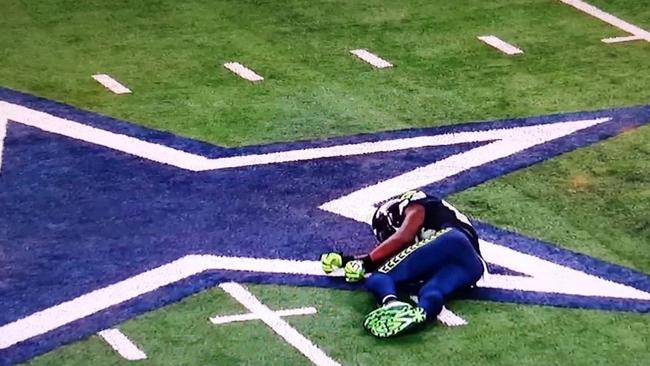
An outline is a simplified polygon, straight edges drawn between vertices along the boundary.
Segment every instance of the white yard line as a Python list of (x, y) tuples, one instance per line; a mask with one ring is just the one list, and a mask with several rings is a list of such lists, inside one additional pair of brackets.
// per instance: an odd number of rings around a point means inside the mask
[(244, 79), (251, 81), (261, 81), (265, 79), (252, 70), (241, 64), (237, 62), (224, 63), (224, 67)]
[[(210, 321), (214, 324), (224, 324), (234, 322), (238, 322), (252, 320), (257, 320), (261, 319), (258, 314), (250, 313), (245, 314), (240, 314), (224, 316), (215, 316), (210, 318)], [(280, 317), (303, 315), (307, 315), (316, 314), (317, 310), (313, 307), (302, 307), (304, 308), (289, 309), (281, 310), (273, 312)]]
[(131, 90), (126, 87), (122, 84), (108, 75), (104, 74), (96, 74), (91, 77), (101, 84), (106, 88), (116, 94), (126, 94), (131, 93)]
[(3, 158), (4, 142), (6, 137), (8, 124), (8, 120), (3, 116), (0, 115), (0, 171), (1, 173)]
[(650, 42), (650, 32), (627, 22), (613, 15), (603, 11), (598, 8), (580, 0), (560, 0), (560, 1), (577, 9), (585, 13), (601, 20), (630, 34), (646, 41)]
[(340, 366), (340, 364), (328, 356), (319, 348), (292, 327), (275, 313), (262, 303), (251, 293), (245, 288), (239, 284), (230, 282), (232, 283), (224, 283), (219, 285), (222, 289), (228, 293), (250, 311), (254, 314), (258, 315), (260, 319), (290, 344), (298, 350), (314, 364), (320, 366)]
[(523, 52), (522, 50), (508, 43), (493, 35), (489, 35), (485, 36), (480, 36), (476, 38), (508, 55), (522, 54)]
[(638, 36), (626, 36), (622, 37), (617, 37), (605, 38), (601, 40), (604, 43), (612, 44), (613, 43), (619, 43), (632, 41), (643, 40), (643, 38)]
[(371, 65), (377, 68), (386, 68), (394, 66), (387, 61), (368, 51), (364, 49), (356, 49), (349, 52)]
[(124, 358), (132, 361), (146, 359), (147, 357), (145, 353), (141, 350), (125, 335), (117, 329), (109, 329), (99, 332), (98, 335), (103, 339), (119, 354)]

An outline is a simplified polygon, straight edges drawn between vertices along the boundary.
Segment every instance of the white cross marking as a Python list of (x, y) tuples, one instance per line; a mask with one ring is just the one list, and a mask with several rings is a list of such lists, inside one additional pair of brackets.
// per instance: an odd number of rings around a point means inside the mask
[(263, 304), (251, 293), (242, 285), (231, 282), (218, 285), (250, 311), (258, 316), (266, 324), (290, 344), (298, 350), (314, 364), (320, 366), (340, 366), (340, 364), (329, 357), (319, 348), (292, 327), (278, 315)]
[[(634, 38), (627, 39), (627, 41), (632, 40), (642, 39), (650, 43), (650, 32), (627, 22), (613, 15), (603, 11), (598, 8), (580, 0), (562, 0), (560, 1), (594, 17), (636, 37)], [(606, 43), (611, 43), (603, 39), (602, 41)]]

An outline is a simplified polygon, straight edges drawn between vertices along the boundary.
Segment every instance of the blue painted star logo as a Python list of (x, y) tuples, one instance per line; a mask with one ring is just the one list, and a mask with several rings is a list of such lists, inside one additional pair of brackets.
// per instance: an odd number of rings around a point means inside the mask
[[(444, 196), (613, 135), (650, 120), (650, 106), (379, 133), (323, 140), (226, 149), (155, 131), (0, 88), (0, 257), (3, 263), (0, 290), (0, 352), (21, 352), (30, 347), (51, 347), (61, 328), (69, 330), (67, 337), (79, 337), (225, 280), (337, 286), (337, 282), (321, 273), (316, 255), (333, 247), (355, 252), (367, 251), (372, 244), (367, 221), (377, 203), (409, 189), (423, 189)], [(650, 311), (650, 278), (643, 274), (477, 222), (483, 253), (495, 272), (483, 278), (472, 296), (492, 300), (637, 311)]]

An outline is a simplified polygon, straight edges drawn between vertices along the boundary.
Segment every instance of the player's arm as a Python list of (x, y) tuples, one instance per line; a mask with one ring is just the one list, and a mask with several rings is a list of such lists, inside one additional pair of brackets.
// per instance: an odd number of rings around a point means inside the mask
[(361, 280), (366, 272), (372, 272), (384, 262), (398, 253), (413, 243), (416, 236), (424, 223), (425, 210), (423, 205), (416, 203), (411, 203), (406, 207), (404, 212), (405, 216), (404, 221), (397, 231), (368, 254), (364, 255), (356, 256), (345, 255), (337, 252), (325, 253), (321, 255), (321, 264), (322, 268), (325, 273), (331, 273), (334, 269), (344, 267), (345, 277), (346, 281), (351, 282), (355, 282)]
[(416, 236), (424, 224), (425, 212), (424, 206), (417, 203), (411, 203), (404, 210), (405, 217), (403, 222), (396, 232), (371, 251), (368, 256), (369, 262), (376, 267), (388, 260), (413, 243)]

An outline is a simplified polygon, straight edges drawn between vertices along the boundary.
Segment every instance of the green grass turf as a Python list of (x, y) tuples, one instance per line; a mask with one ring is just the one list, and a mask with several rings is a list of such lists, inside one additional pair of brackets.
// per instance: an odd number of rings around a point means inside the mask
[[(302, 356), (292, 351), (289, 345), (277, 340), (272, 333), (263, 331), (261, 322), (244, 323), (225, 326), (216, 326), (209, 322), (208, 318), (215, 315), (225, 315), (247, 313), (246, 309), (219, 288), (215, 288), (166, 307), (160, 310), (146, 314), (124, 324), (119, 329), (139, 346), (148, 355), (147, 360), (137, 362), (155, 365), (260, 365), (303, 364)], [(111, 348), (98, 336), (94, 335), (85, 341), (76, 343), (48, 354), (27, 363), (37, 365), (107, 365), (132, 363), (115, 354)]]
[[(604, 36), (621, 34), (618, 30), (556, 1), (381, 1), (183, 1), (31, 1), (1, 0), (3, 20), (0, 24), (1, 84), (179, 134), (226, 145), (337, 135), (409, 127), (646, 103), (650, 98), (650, 67), (647, 42), (608, 46), (599, 42)], [(476, 40), (479, 34), (496, 34), (527, 51), (525, 55), (509, 58)], [(348, 54), (349, 49), (364, 47), (397, 64), (394, 69), (377, 71)], [(221, 64), (234, 59), (252, 67), (268, 79), (255, 86), (228, 73)], [(108, 93), (89, 76), (98, 72), (108, 72), (134, 91), (131, 96), (116, 96)], [(629, 8), (640, 25), (650, 24), (649, 8), (618, 1), (617, 8)]]
[[(287, 317), (289, 323), (335, 360), (345, 365), (474, 365), (479, 364), (504, 365), (644, 365), (648, 358), (650, 317), (639, 314), (606, 312), (455, 300), (450, 306), (468, 321), (469, 325), (457, 328), (431, 326), (421, 332), (389, 340), (376, 340), (362, 329), (360, 322), (373, 305), (368, 294), (361, 292), (276, 286), (250, 285), (251, 291), (272, 310), (308, 306), (315, 306), (319, 312), (315, 315)], [(191, 365), (208, 364), (231, 365), (307, 365), (307, 359), (287, 344), (260, 321), (213, 325), (206, 320), (209, 316), (245, 312), (240, 310), (232, 311), (237, 307), (222, 290), (213, 289), (191, 297), (181, 302), (126, 322), (119, 327), (147, 353), (148, 359), (137, 363), (145, 365)], [(95, 335), (88, 339), (62, 348), (32, 360), (28, 365), (104, 365), (127, 364)]]
[[(646, 41), (605, 46), (599, 39), (624, 33), (557, 1), (306, 1), (136, 1), (0, 0), (0, 85), (24, 91), (148, 126), (226, 146), (350, 134), (354, 133), (650, 103), (650, 47)], [(561, 309), (463, 301), (453, 305), (471, 324), (459, 330), (438, 328), (389, 344), (366, 337), (358, 324), (371, 305), (366, 294), (312, 289), (254, 286), (255, 292), (275, 307), (317, 305), (321, 315), (288, 320), (343, 364), (385, 364), (385, 360), (414, 364), (639, 364), (650, 358), (648, 315)], [(454, 195), (449, 199), (470, 216), (650, 274), (650, 221), (649, 147), (650, 127), (644, 127)], [(152, 354), (149, 364), (305, 364), (303, 358), (258, 324), (213, 327), (205, 319), (215, 311), (236, 312), (242, 309), (218, 291), (212, 291), (128, 322), (121, 328)], [(122, 362), (95, 336), (36, 359), (37, 364), (113, 364)], [(589, 1), (643, 28), (650, 29), (650, 9), (641, 1)], [(475, 40), (480, 34), (495, 34), (525, 50), (525, 55), (509, 58)], [(397, 65), (393, 69), (376, 71), (348, 54), (349, 49), (365, 47)], [(135, 91), (133, 95), (113, 96), (89, 77), (97, 72), (109, 73)], [(267, 79), (255, 85), (233, 76), (220, 65), (233, 60), (245, 63)]]
[(579, 252), (645, 272), (650, 274), (650, 215), (650, 158), (650, 126), (644, 126), (591, 147), (583, 148), (548, 161), (483, 184), (452, 196), (450, 200), (462, 211), (471, 212), (473, 217), (503, 227), (552, 242)]

